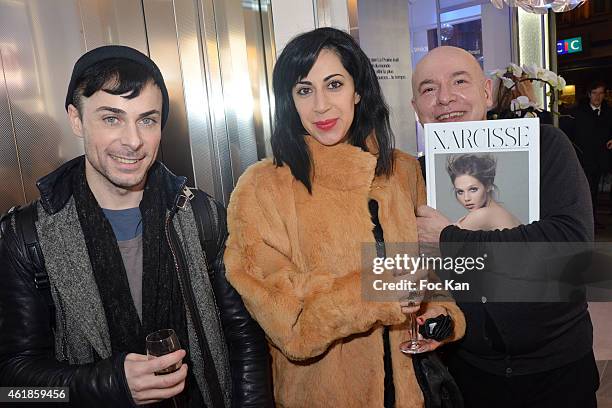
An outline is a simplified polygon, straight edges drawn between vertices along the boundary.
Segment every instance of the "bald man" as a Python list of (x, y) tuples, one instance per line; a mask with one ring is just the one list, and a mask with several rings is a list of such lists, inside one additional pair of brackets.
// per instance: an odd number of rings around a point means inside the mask
[[(467, 328), (465, 337), (450, 354), (449, 367), (463, 393), (467, 407), (539, 407), (597, 407), (595, 391), (600, 384), (592, 350), (592, 327), (586, 301), (582, 299), (572, 303), (458, 303), (466, 316)], [(510, 229), (490, 231), (470, 231), (459, 228), (434, 209), (424, 206), (418, 209), (419, 240), (424, 243), (447, 242), (483, 243), (492, 242), (593, 242), (593, 222), (588, 184), (571, 145), (563, 132), (551, 126), (541, 124), (540, 133), (541, 148), (540, 165), (540, 221)], [(451, 47), (440, 47), (433, 50), (418, 63), (412, 78), (413, 104), (421, 123), (432, 123), (485, 120), (487, 111), (492, 104), (492, 85), (473, 56), (462, 49)]]

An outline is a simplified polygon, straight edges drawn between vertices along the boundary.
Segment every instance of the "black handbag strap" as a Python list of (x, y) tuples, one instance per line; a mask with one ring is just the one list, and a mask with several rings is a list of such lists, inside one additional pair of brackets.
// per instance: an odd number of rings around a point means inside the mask
[(45, 265), (44, 258), (37, 234), (35, 223), (38, 219), (37, 206), (37, 202), (33, 202), (21, 207), (11, 209), (15, 216), (16, 233), (23, 252), (27, 257), (34, 273), (34, 282), (36, 287), (40, 292), (48, 307), (51, 329), (55, 329), (55, 305), (52, 298), (49, 279)]
[(191, 189), (193, 196), (191, 204), (195, 220), (197, 225), (198, 233), (202, 247), (205, 253), (207, 264), (209, 267), (209, 274), (211, 271), (212, 265), (216, 259), (217, 253), (217, 248), (219, 236), (219, 227), (215, 220), (219, 218), (214, 216), (211, 200), (207, 194), (197, 189)]

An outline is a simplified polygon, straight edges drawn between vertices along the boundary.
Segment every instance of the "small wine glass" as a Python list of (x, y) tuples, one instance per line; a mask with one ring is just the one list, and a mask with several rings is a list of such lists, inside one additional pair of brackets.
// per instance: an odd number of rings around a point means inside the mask
[[(179, 340), (174, 330), (172, 329), (161, 329), (146, 336), (146, 350), (148, 359), (150, 359), (168, 354), (178, 350), (181, 348)], [(154, 373), (157, 375), (163, 375), (172, 373), (179, 370), (183, 364), (179, 360), (178, 362)], [(174, 396), (171, 398), (174, 408), (177, 408), (177, 402)]]
[[(181, 349), (180, 343), (176, 334), (173, 329), (161, 329), (146, 336), (146, 345), (147, 355), (149, 359), (165, 355)], [(158, 375), (162, 375), (174, 372), (180, 369), (182, 364), (180, 361), (175, 364), (159, 371), (154, 374)]]
[[(409, 339), (406, 341), (401, 343), (399, 347), (401, 352), (408, 354), (418, 354), (425, 351), (424, 345), (427, 344), (425, 340), (419, 338), (417, 318), (416, 312), (414, 312), (409, 314), (408, 318), (409, 326)], [(424, 299), (426, 291), (424, 290), (417, 289), (409, 291), (407, 297), (403, 300), (407, 301), (409, 306), (414, 306), (420, 303)]]

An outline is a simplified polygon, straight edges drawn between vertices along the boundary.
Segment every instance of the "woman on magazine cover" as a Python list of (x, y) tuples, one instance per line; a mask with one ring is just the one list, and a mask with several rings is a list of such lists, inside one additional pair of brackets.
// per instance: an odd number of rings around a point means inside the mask
[(511, 228), (521, 225), (520, 221), (494, 199), (494, 193), (496, 189), (494, 182), (496, 170), (496, 161), (490, 154), (462, 154), (449, 157), (447, 164), (447, 171), (450, 177), (455, 197), (459, 203), (469, 212), (454, 224), (461, 228), (471, 230), (491, 230)]
[[(231, 197), (228, 209), (229, 235), (225, 255), (228, 279), (241, 295), (248, 309), (266, 332), (271, 348), (275, 400), (278, 407), (348, 407), (423, 407), (423, 397), (414, 374), (411, 357), (401, 354), (398, 345), (407, 338), (406, 312), (416, 312), (418, 307), (401, 307), (399, 302), (377, 302), (364, 299), (361, 286), (361, 252), (363, 243), (375, 244), (375, 231), (387, 242), (417, 242), (416, 207), (425, 203), (424, 183), (417, 162), (413, 157), (393, 149), (393, 137), (389, 124), (389, 113), (371, 63), (352, 37), (337, 29), (321, 28), (295, 37), (283, 50), (274, 68), (273, 85), (276, 104), (275, 127), (271, 141), (274, 157), (254, 164), (241, 177)], [(453, 301), (421, 304), (420, 320), (448, 313), (454, 321), (455, 329), (448, 341), (459, 339), (466, 329), (463, 315)], [(433, 341), (428, 347), (432, 349), (441, 344)]]

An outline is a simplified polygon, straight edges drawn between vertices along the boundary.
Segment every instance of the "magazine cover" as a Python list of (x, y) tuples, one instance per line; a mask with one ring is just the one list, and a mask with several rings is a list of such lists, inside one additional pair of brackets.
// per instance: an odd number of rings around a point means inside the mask
[(425, 151), (428, 205), (438, 210), (454, 223), (468, 223), (480, 218), (479, 228), (467, 229), (502, 229), (539, 220), (539, 157), (539, 119), (535, 118), (425, 124)]

